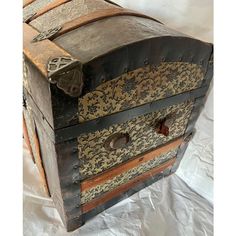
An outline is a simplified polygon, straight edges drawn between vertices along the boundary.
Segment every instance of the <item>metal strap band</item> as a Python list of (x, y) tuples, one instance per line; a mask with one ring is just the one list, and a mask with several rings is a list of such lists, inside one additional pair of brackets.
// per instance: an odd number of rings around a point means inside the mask
[(104, 19), (117, 16), (134, 16), (148, 19), (161, 23), (161, 22), (149, 16), (130, 10), (123, 8), (112, 8), (108, 9), (98, 10), (96, 11), (88, 14), (77, 18), (68, 22), (61, 26), (62, 28), (55, 34), (50, 37), (50, 39), (55, 39), (55, 38), (73, 30), (85, 25)]
[(34, 20), (38, 17), (44, 14), (49, 11), (50, 11), (59, 6), (68, 2), (73, 1), (71, 0), (56, 0), (51, 3), (45, 6), (30, 19), (30, 21)]
[(177, 95), (167, 98), (148, 103), (143, 105), (126, 110), (93, 120), (82, 123), (68, 127), (56, 130), (55, 133), (55, 142), (61, 142), (75, 138), (83, 134), (93, 132), (104, 129), (112, 125), (116, 124), (120, 124), (141, 115), (144, 115), (164, 108), (170, 106), (183, 102), (187, 100), (191, 100), (195, 98), (204, 96), (208, 88), (209, 87), (204, 87), (197, 89)]
[(23, 4), (23, 8), (24, 8), (29, 5), (35, 1), (37, 0), (24, 0)]

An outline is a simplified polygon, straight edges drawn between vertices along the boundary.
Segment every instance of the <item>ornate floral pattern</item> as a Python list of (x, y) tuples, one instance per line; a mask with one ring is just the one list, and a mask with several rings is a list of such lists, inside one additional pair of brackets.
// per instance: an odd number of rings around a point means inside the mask
[[(184, 62), (163, 62), (158, 66), (148, 66), (134, 70), (112, 80), (99, 85), (95, 90), (78, 99), (79, 118), (79, 122), (82, 122), (90, 120), (137, 106), (150, 102), (168, 97), (195, 89), (201, 86), (202, 81), (204, 77), (204, 72), (201, 66)], [(91, 105), (94, 109), (90, 109)]]
[[(144, 115), (142, 115), (124, 123), (113, 125), (106, 129), (82, 135), (78, 137), (78, 145), (80, 165), (79, 169), (81, 178), (86, 178), (97, 174), (144, 152), (157, 147), (167, 142), (184, 134), (185, 129), (193, 106), (193, 101), (186, 101), (186, 102), (176, 105), (171, 106), (162, 110)], [(108, 137), (119, 132), (125, 133), (129, 134), (131, 141), (127, 147), (110, 151), (105, 148), (104, 144)], [(161, 134), (156, 133), (154, 128), (158, 120), (161, 120), (168, 116), (174, 116), (174, 121), (169, 128), (169, 134), (167, 137)]]
[(133, 168), (111, 179), (88, 190), (81, 193), (81, 204), (83, 204), (109, 191), (110, 191), (134, 178), (152, 169), (153, 168), (158, 166), (171, 159), (175, 157), (177, 153), (177, 149), (175, 149), (165, 154), (158, 156), (154, 159)]

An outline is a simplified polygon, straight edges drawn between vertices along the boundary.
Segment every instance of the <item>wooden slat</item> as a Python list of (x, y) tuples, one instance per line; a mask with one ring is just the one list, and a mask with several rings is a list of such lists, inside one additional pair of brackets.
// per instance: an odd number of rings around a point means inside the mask
[(35, 162), (40, 174), (41, 180), (45, 190), (48, 196), (50, 196), (48, 186), (46, 177), (44, 168), (42, 162), (41, 152), (40, 149), (40, 145), (38, 137), (37, 130), (35, 130), (33, 139), (34, 139), (35, 150), (36, 150)]
[(23, 27), (23, 35), (24, 33), (23, 42), (23, 51), (25, 55), (40, 71), (46, 78), (48, 73), (47, 70), (47, 64), (50, 59), (57, 57), (72, 57), (66, 51), (59, 47), (54, 43), (49, 40), (46, 39), (42, 41), (32, 43), (32, 39), (37, 35), (40, 33), (30, 26), (24, 22)]
[(99, 10), (77, 18), (68, 22), (67, 22), (63, 25), (61, 30), (53, 36), (51, 38), (53, 39), (66, 33), (80, 27), (93, 22), (107, 18), (111, 17), (120, 16), (133, 16), (145, 18), (153, 20), (159, 22), (157, 23), (161, 23), (159, 21), (149, 16), (130, 10), (123, 8), (108, 8), (110, 9), (105, 9)]
[(30, 20), (31, 21), (42, 15), (51, 10), (61, 5), (70, 1), (72, 0), (56, 0), (54, 1), (49, 4), (45, 6), (36, 13), (37, 14), (33, 16)]
[(30, 142), (28, 131), (24, 115), (23, 113), (23, 136), (27, 147), (29, 151), (33, 161), (35, 164), (35, 161), (32, 149)]
[(37, 0), (24, 0), (23, 3), (23, 8), (27, 6)]
[(125, 192), (134, 187), (140, 183), (159, 173), (163, 171), (169, 167), (173, 166), (173, 165), (175, 162), (176, 158), (173, 158), (160, 166), (155, 168), (139, 176), (138, 176), (127, 183), (122, 185), (111, 191), (102, 195), (102, 196), (87, 203), (83, 205), (82, 206), (82, 212), (85, 213), (90, 211), (98, 206), (103, 204), (112, 199), (123, 194)]
[(136, 158), (129, 161), (103, 173), (97, 176), (93, 177), (81, 182), (81, 191), (85, 191), (89, 189), (105, 182), (108, 180), (113, 178), (120, 174), (125, 172), (142, 164), (170, 151), (177, 148), (183, 141), (183, 137), (178, 139), (162, 147), (156, 149), (147, 153), (141, 155)]

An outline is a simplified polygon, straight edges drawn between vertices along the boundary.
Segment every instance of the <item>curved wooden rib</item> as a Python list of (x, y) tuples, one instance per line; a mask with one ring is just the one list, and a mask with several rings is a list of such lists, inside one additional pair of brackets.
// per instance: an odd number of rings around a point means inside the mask
[(53, 2), (49, 4), (44, 7), (33, 16), (30, 20), (31, 21), (42, 15), (51, 10), (63, 4), (72, 1), (70, 0), (57, 0), (53, 1)]
[(47, 65), (49, 60), (53, 58), (60, 57), (71, 57), (71, 55), (66, 52), (66, 51), (59, 47), (54, 43), (49, 40), (46, 39), (42, 41), (34, 43), (32, 43), (33, 38), (40, 33), (34, 29), (29, 25), (25, 23), (23, 25), (23, 35), (24, 33), (23, 42), (23, 51), (25, 56), (39, 69), (42, 74), (46, 77), (48, 76)]
[(23, 8), (24, 8), (35, 1), (37, 0), (24, 0), (23, 3)]
[(178, 139), (168, 144), (161, 147), (148, 152), (145, 154), (139, 155), (138, 157), (118, 166), (99, 175), (88, 179), (81, 182), (81, 191), (85, 191), (89, 189), (105, 182), (110, 179), (111, 179), (120, 174), (138, 166), (157, 157), (170, 151), (177, 148), (179, 146), (180, 146), (183, 141), (183, 137)]
[(82, 208), (82, 212), (85, 213), (86, 213), (90, 211), (98, 206), (103, 204), (116, 197), (121, 195), (125, 192), (143, 182), (146, 180), (170, 167), (175, 163), (176, 159), (177, 158), (174, 158), (157, 167), (152, 169), (153, 170), (148, 171), (143, 174), (139, 176), (138, 176), (127, 183), (120, 186), (109, 192), (102, 195), (102, 196), (95, 199), (81, 206)]
[(68, 22), (66, 22), (63, 26), (62, 24), (62, 29), (57, 33), (51, 37), (53, 39), (66, 33), (73, 30), (85, 25), (91, 23), (107, 18), (118, 16), (134, 16), (144, 18), (146, 18), (160, 23), (162, 23), (157, 20), (149, 16), (130, 10), (123, 8), (110, 8), (108, 9), (98, 10), (94, 12), (88, 14), (77, 18)]

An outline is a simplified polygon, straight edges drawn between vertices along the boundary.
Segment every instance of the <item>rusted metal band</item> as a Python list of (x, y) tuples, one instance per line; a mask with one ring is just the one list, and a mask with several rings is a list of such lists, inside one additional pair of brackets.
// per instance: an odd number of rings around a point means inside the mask
[(44, 14), (49, 11), (50, 11), (59, 6), (66, 3), (72, 1), (70, 0), (56, 0), (51, 3), (45, 6), (33, 16), (30, 20), (31, 21)]
[(152, 169), (151, 170), (146, 172), (141, 175), (140, 175), (126, 183), (118, 187), (111, 191), (106, 193), (99, 197), (89, 202), (82, 205), (82, 212), (85, 213), (86, 213), (101, 205), (118, 196), (129, 190), (130, 188), (134, 187), (155, 175), (164, 171), (168, 168), (170, 168), (175, 163), (176, 159), (177, 158), (173, 158), (161, 165)]
[(23, 3), (23, 8), (24, 8), (29, 5), (35, 1), (37, 0), (24, 0)]
[(161, 147), (155, 149), (139, 156), (127, 162), (122, 164), (115, 168), (111, 170), (109, 170), (97, 176), (88, 179), (81, 182), (81, 191), (85, 191), (103, 183), (127, 171), (140, 165), (156, 158), (159, 156), (168, 152), (175, 149), (183, 143), (183, 138), (180, 138), (167, 144)]
[(157, 20), (149, 16), (124, 8), (110, 8), (108, 9), (98, 10), (94, 12), (88, 14), (77, 18), (68, 22), (61, 26), (61, 29), (56, 33), (49, 38), (51, 39), (55, 39), (55, 38), (80, 27), (88, 24), (91, 23), (104, 19), (117, 16), (133, 16), (137, 17), (146, 18), (160, 23), (162, 23)]

